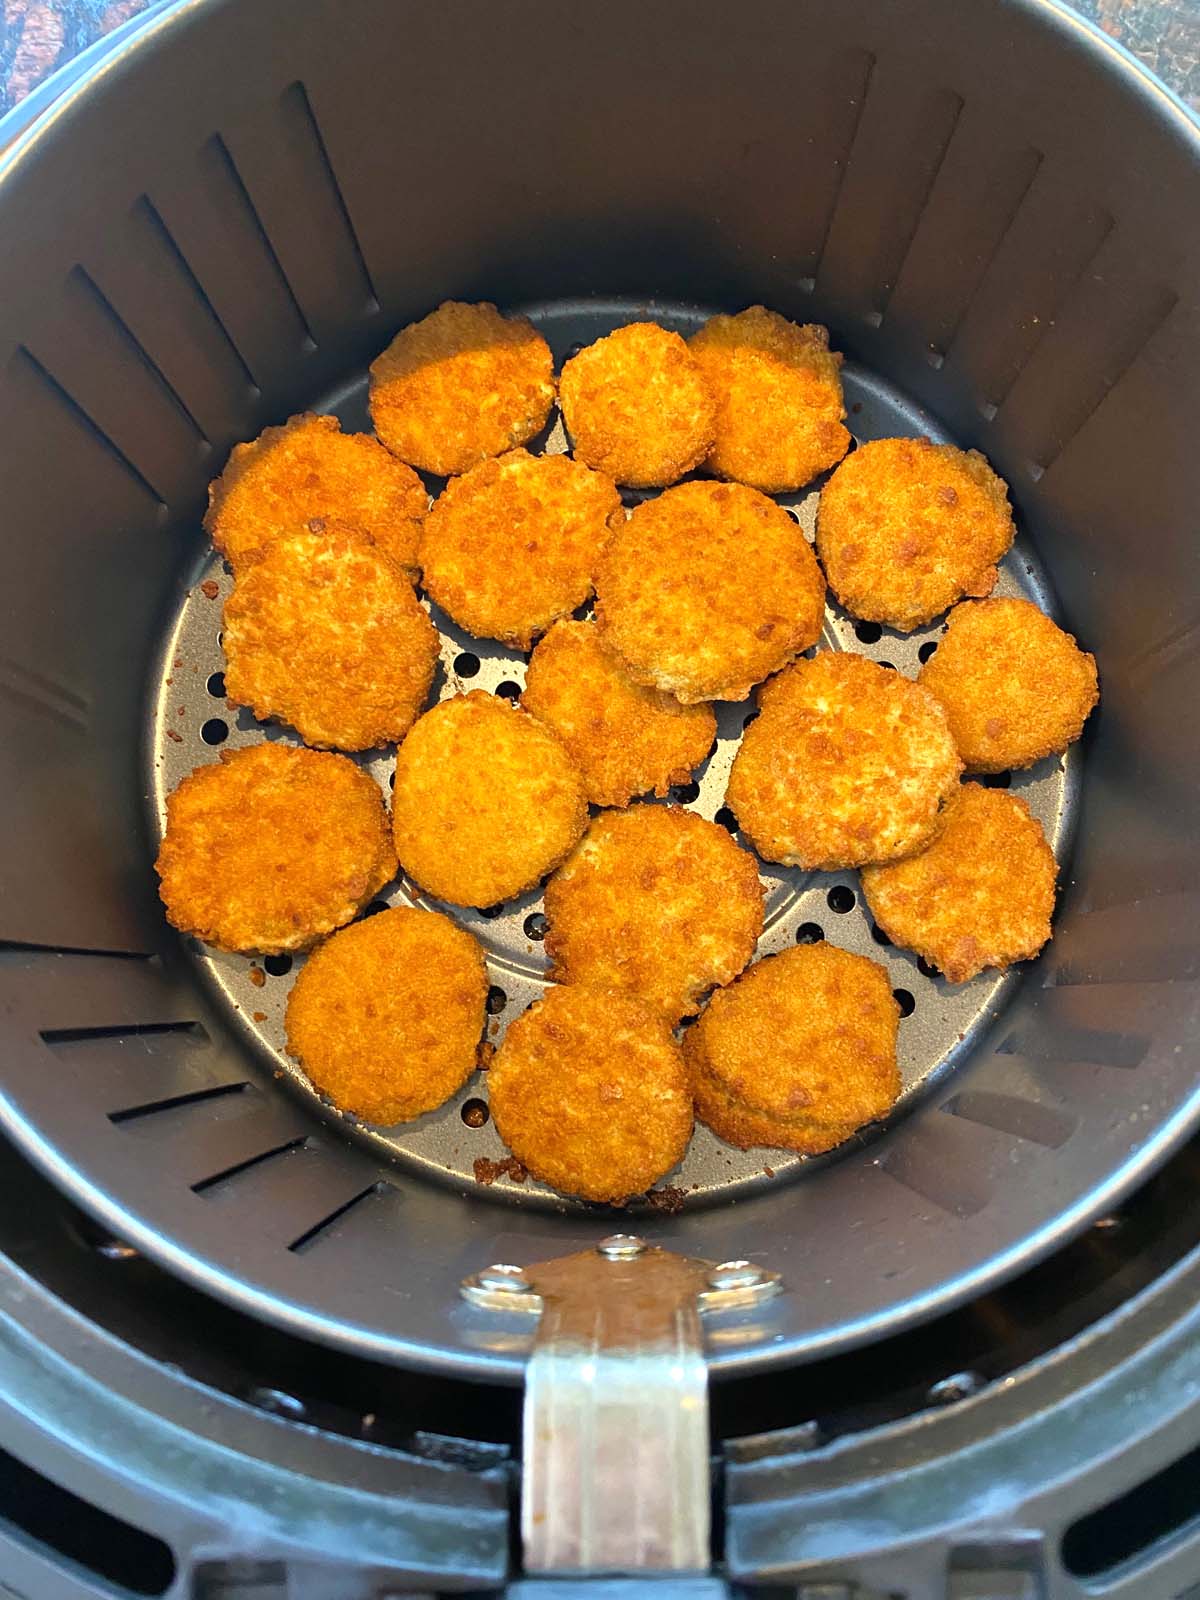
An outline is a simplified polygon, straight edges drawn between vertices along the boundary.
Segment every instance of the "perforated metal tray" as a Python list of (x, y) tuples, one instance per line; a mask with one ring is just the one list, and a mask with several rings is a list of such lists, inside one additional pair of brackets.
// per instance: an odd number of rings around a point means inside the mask
[[(984, 974), (963, 986), (949, 984), (909, 953), (892, 948), (873, 930), (854, 872), (817, 873), (759, 863), (768, 898), (760, 956), (820, 936), (885, 965), (901, 1007), (900, 1062), (904, 1091), (887, 1125), (904, 1116), (917, 1100), (943, 1084), (997, 1014), (1015, 975)], [(246, 1046), (338, 1129), (424, 1176), (461, 1185), (486, 1171), (489, 1195), (525, 1205), (572, 1206), (539, 1182), (493, 1171), (507, 1154), (487, 1116), (486, 1073), (479, 1073), (442, 1109), (392, 1129), (369, 1127), (318, 1098), (284, 1047), (283, 1019), (287, 995), (303, 957), (246, 958), (209, 950), (190, 942), (199, 970)], [(166, 797), (183, 776), (221, 751), (269, 738), (299, 741), (287, 727), (259, 721), (224, 700), (221, 608), (233, 582), (226, 565), (210, 553), (200, 566), (166, 640), (152, 710), (150, 787), (156, 828), (164, 825)], [(402, 877), (374, 903), (437, 906), (469, 928), (486, 949), (491, 979), (488, 1037), (498, 1043), (507, 1023), (546, 987), (542, 888), (485, 912), (438, 905)], [(735, 1197), (763, 1184), (786, 1182), (838, 1159), (836, 1154), (809, 1159), (781, 1151), (737, 1151), (699, 1125), (685, 1160), (644, 1204), (692, 1205)], [(574, 349), (633, 319), (650, 318), (688, 335), (707, 314), (685, 306), (621, 302), (524, 307), (562, 361)], [(474, 639), (426, 600), (443, 640), (436, 696), (478, 688), (517, 698), (528, 657), (490, 641)], [(897, 435), (948, 437), (935, 420), (860, 367), (850, 363), (844, 373), (848, 423), (857, 442)], [(912, 676), (936, 644), (943, 621), (908, 635), (851, 620), (830, 596), (821, 648), (859, 651)], [(1061, 862), (1069, 850), (1079, 769), (1078, 747), (1010, 778), (1042, 824)], [(734, 829), (735, 821), (723, 804), (730, 763), (755, 701), (719, 704), (717, 746), (691, 782), (669, 798)], [(1025, 538), (1020, 538), (1003, 564), (999, 593), (1026, 595), (1052, 611), (1050, 589)], [(327, 398), (323, 405), (353, 431), (370, 429), (364, 376)], [(780, 498), (812, 539), (818, 484)], [(387, 793), (395, 759), (391, 748), (359, 758)], [(568, 445), (557, 414), (535, 447), (556, 453)], [(884, 1124), (863, 1130), (854, 1143), (869, 1141)], [(647, 497), (646, 491), (628, 491), (627, 504)]]

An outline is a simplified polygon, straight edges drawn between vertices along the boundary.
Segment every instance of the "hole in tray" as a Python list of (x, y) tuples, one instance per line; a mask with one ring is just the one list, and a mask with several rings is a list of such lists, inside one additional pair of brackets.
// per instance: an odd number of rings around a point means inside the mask
[(983, 775), (980, 780), (986, 787), (998, 789), (1009, 789), (1012, 781), (1012, 772), (1003, 772)]
[(878, 944), (885, 947), (890, 947), (893, 943), (887, 934), (877, 925), (872, 923), (871, 930), (872, 938)]
[(484, 1127), (489, 1120), (490, 1114), (488, 1106), (482, 1099), (472, 1098), (464, 1102), (460, 1110), (460, 1115), (464, 1124), (470, 1128), (477, 1129)]
[(919, 957), (917, 963), (919, 971), (926, 977), (932, 979), (937, 977), (937, 969), (932, 965), (923, 957)]
[(391, 909), (387, 901), (379, 899), (371, 901), (362, 914), (362, 921)]
[(878, 623), (867, 621), (861, 621), (855, 624), (855, 636), (859, 642), (868, 645), (878, 643), (882, 636), (882, 628)]
[(293, 964), (293, 959), (291, 955), (285, 954), (269, 955), (263, 958), (263, 966), (266, 972), (272, 976), (281, 977), (289, 973)]
[(744, 718), (742, 726), (744, 730), (748, 729), (758, 718), (761, 713), (757, 710), (753, 710)]
[(919, 661), (923, 664), (929, 661), (938, 648), (938, 640), (928, 640), (920, 645), (918, 652)]
[(730, 808), (723, 806), (715, 813), (714, 822), (727, 829), (730, 833), (737, 831), (738, 825), (736, 817)]
[(228, 723), (220, 718), (211, 718), (204, 723), (201, 728), (201, 738), (207, 745), (214, 746), (222, 744), (227, 739), (229, 731)]
[(549, 929), (549, 921), (545, 914), (540, 912), (534, 912), (527, 916), (523, 925), (526, 936), (531, 939), (538, 941), (544, 940)]
[(689, 804), (698, 799), (700, 791), (700, 785), (693, 780), (683, 784), (673, 786), (671, 790), (671, 798), (683, 804)]
[(899, 1007), (901, 1017), (905, 1018), (912, 1015), (915, 1010), (916, 1002), (910, 991), (902, 988), (898, 988), (893, 991), (893, 996)]
[(513, 680), (505, 680), (499, 684), (494, 692), (497, 696), (514, 702), (519, 698), (521, 691), (521, 686)]
[(479, 915), (489, 920), (493, 920), (503, 914), (504, 908), (502, 904), (486, 907), (478, 908)]
[(215, 699), (224, 699), (226, 695), (224, 671), (217, 671), (210, 675), (206, 684), (207, 693)]
[(489, 989), (486, 1001), (486, 1010), (489, 1015), (498, 1015), (503, 1011), (507, 1003), (507, 994), (500, 986), (492, 985)]
[(846, 914), (854, 909), (856, 902), (856, 896), (853, 890), (847, 885), (836, 885), (829, 890), (826, 898), (829, 908), (838, 914)]
[(455, 657), (452, 666), (454, 673), (461, 677), (467, 678), (475, 676), (480, 670), (480, 658), (472, 652), (462, 652)]
[(801, 945), (818, 943), (824, 940), (824, 932), (821, 926), (813, 922), (805, 922), (796, 929), (796, 942)]

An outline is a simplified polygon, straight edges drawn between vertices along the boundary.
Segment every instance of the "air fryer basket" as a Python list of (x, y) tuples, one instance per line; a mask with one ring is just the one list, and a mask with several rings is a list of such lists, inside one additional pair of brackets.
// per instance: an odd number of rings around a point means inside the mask
[[(1198, 499), (1200, 156), (1189, 119), (1082, 25), (1042, 2), (925, 0), (857, 10), (816, 3), (495, 8), (183, 0), (21, 142), (0, 176), (1, 478), (8, 558), (0, 652), (0, 1027), (4, 1124), (61, 1186), (121, 1235), (219, 1295), (294, 1329), (403, 1362), (513, 1379), (522, 1362), (455, 1300), (460, 1278), (490, 1260), (556, 1256), (613, 1230), (612, 1213), (554, 1204), (518, 1185), (477, 1186), (469, 1169), (496, 1149), (452, 1112), (392, 1150), (315, 1112), (274, 1076), (270, 1046), (284, 980), (185, 950), (164, 926), (149, 865), (161, 792), (221, 738), (248, 739), (207, 686), (220, 661), (199, 520), (206, 485), (233, 442), (310, 405), (362, 422), (361, 372), (398, 326), (449, 295), (531, 309), (562, 356), (574, 342), (646, 310), (685, 327), (704, 309), (765, 302), (798, 319), (826, 321), (848, 356), (856, 432), (928, 430), (983, 449), (1011, 483), (1023, 539), (1005, 580), (1051, 603), (1098, 658), (1105, 698), (1079, 763), (1032, 773), (1030, 794), (1065, 851), (1078, 797), (1078, 835), (1063, 876), (1055, 943), (1021, 976), (956, 994), (827, 901), (838, 879), (783, 885), (779, 938), (807, 919), (881, 957), (917, 1002), (901, 1043), (920, 1064), (904, 1114), (882, 1135), (804, 1173), (762, 1178), (761, 1155), (722, 1176), (711, 1145), (689, 1204), (638, 1219), (642, 1233), (696, 1256), (757, 1258), (785, 1275), (766, 1342), (711, 1351), (717, 1372), (832, 1351), (929, 1315), (1047, 1251), (1132, 1186), (1195, 1126), (1197, 847), (1188, 830), (1197, 785), (1194, 509)], [(500, 918), (473, 918), (509, 1002), (537, 981), (536, 897)], [(834, 615), (828, 638), (911, 668), (923, 637), (862, 642)], [(521, 669), (494, 651), (476, 680), (493, 687)], [(713, 814), (719, 757), (695, 804)]]

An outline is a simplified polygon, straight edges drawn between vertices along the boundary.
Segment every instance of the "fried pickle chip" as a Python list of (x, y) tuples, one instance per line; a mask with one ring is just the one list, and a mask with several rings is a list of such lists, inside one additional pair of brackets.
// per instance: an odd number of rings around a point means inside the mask
[(597, 569), (597, 618), (604, 642), (618, 653), (634, 681), (669, 692), (685, 704), (714, 699), (744, 700), (754, 684), (781, 668), (818, 640), (823, 625), (825, 585), (815, 557), (796, 521), (767, 497), (741, 485), (690, 482), (638, 506), (614, 536)]
[(439, 703), (417, 721), (397, 752), (393, 801), (394, 838), (401, 864), (418, 885), (438, 899), (465, 906), (490, 907), (522, 893), (558, 865), (581, 837), (588, 819), (584, 778), (557, 737), (521, 709), (483, 691), (474, 691)]
[(417, 572), (417, 547), (429, 497), (416, 473), (367, 435), (342, 433), (336, 417), (302, 413), (283, 425), (266, 429), (255, 441), (234, 446), (223, 474), (211, 484), (204, 526), (215, 547), (237, 570), (260, 555), (281, 533), (308, 526), (313, 519), (329, 519), (357, 526), (415, 580)]
[(551, 975), (557, 981), (615, 988), (638, 995), (674, 1023), (697, 1010), (706, 990), (730, 981), (751, 958), (763, 926), (763, 893), (755, 862), (723, 828), (679, 807), (644, 806), (597, 816), (582, 841), (546, 887), (545, 907), (550, 926), (544, 945), (554, 964)]
[(591, 622), (563, 621), (556, 624), (537, 645), (528, 666), (521, 705), (556, 732), (583, 773), (589, 801), (598, 806), (625, 807), (634, 796), (649, 792), (664, 796), (672, 785), (685, 783), (710, 751), (716, 736), (716, 720), (708, 705), (683, 706), (671, 696), (633, 682), (615, 654), (602, 643), (599, 629)]
[(447, 301), (426, 317), (405, 327), (370, 367), (370, 412), (379, 439), (394, 455), (416, 467), (442, 475), (461, 474), (480, 461), (526, 443), (545, 426), (555, 397), (552, 354), (545, 341), (526, 318), (502, 316), (494, 304)]
[(1056, 862), (1042, 830), (1023, 798), (968, 782), (946, 806), (944, 829), (927, 850), (903, 861), (864, 869), (860, 878), (874, 920), (895, 945), (912, 950), (938, 968), (953, 983), (962, 983), (988, 967), (1001, 968), (1036, 956), (1050, 937), (1055, 894)]
[(475, 939), (443, 914), (400, 906), (338, 931), (307, 959), (289, 995), (286, 1012), (287, 1046), (315, 1087), (341, 1109), (384, 1127), (408, 1121), (443, 1104), (472, 1074), (484, 1026), (488, 980), (483, 951)]
[(258, 718), (275, 717), (292, 725), (309, 745), (358, 751), (403, 738), (428, 698), (440, 649), (438, 634), (401, 569), (379, 548), (355, 531), (315, 532), (304, 530), (279, 536), (256, 562), (239, 573), (224, 609), (225, 689), (231, 703), (248, 706)]
[(943, 705), (961, 755), (969, 772), (994, 773), (1026, 767), (1049, 755), (1059, 753), (1080, 737), (1085, 721), (1099, 699), (1095, 657), (1079, 649), (1075, 641), (1027, 599), (997, 598), (956, 606), (949, 616), (946, 633), (917, 679)]
[(713, 442), (715, 407), (709, 385), (681, 336), (650, 322), (631, 323), (600, 339), (566, 362), (560, 377), (560, 396), (564, 418), (577, 458), (623, 484), (638, 487), (666, 487), (703, 462)]
[(496, 638), (515, 648), (528, 649), (535, 636), (590, 597), (596, 564), (614, 529), (625, 522), (619, 494), (611, 480), (562, 455), (535, 457), (520, 449), (481, 463), (449, 483), (433, 507), (423, 531), (420, 555), (425, 590), (463, 627), (478, 637)]
[(166, 829), (156, 864), (166, 916), (176, 928), (226, 951), (272, 954), (303, 949), (349, 920), (395, 875), (397, 863), (380, 790), (371, 777), (345, 757), (271, 742), (224, 752), (219, 762), (195, 769), (168, 797)]
[(886, 439), (862, 445), (841, 463), (820, 493), (815, 543), (830, 587), (850, 614), (907, 632), (936, 617), (964, 595), (983, 597), (990, 593), (997, 579), (996, 564), (1012, 545), (1014, 530), (1006, 487), (980, 453), (922, 439)]
[(734, 316), (714, 315), (688, 344), (716, 399), (715, 439), (706, 466), (719, 477), (739, 481), (769, 494), (799, 489), (842, 459), (852, 439), (842, 422), (845, 413), (840, 377), (841, 354), (830, 352), (828, 330), (816, 324), (797, 325), (758, 304)]
[(589, 986), (554, 987), (509, 1026), (488, 1070), (489, 1105), (500, 1137), (530, 1173), (565, 1193), (596, 1201), (618, 1202), (645, 1191), (683, 1157), (693, 1126), (692, 1104), (682, 1054), (663, 1017), (631, 995)]
[(895, 671), (856, 654), (827, 652), (797, 662), (760, 688), (761, 715), (747, 728), (731, 769), (726, 801), (754, 848), (766, 859), (809, 869), (832, 870), (897, 859), (921, 850), (941, 829), (943, 805), (957, 790), (962, 767), (945, 714), (933, 696)]
[(718, 990), (682, 1044), (700, 1119), (724, 1140), (739, 1147), (768, 1146), (814, 1154), (834, 1147), (862, 1125), (886, 1114), (901, 1090), (896, 1056), (899, 1012), (885, 968), (866, 958), (822, 942), (793, 948), (759, 961), (727, 988)]

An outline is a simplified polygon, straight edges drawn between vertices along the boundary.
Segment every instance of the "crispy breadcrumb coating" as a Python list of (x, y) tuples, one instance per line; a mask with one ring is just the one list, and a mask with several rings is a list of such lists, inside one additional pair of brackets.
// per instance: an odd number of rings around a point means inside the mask
[(397, 752), (393, 801), (394, 838), (401, 865), (417, 884), (436, 898), (464, 906), (489, 907), (519, 895), (556, 867), (582, 836), (588, 817), (583, 777), (557, 736), (522, 710), (481, 690), (442, 701), (418, 720)]
[(547, 343), (526, 318), (503, 316), (493, 304), (447, 301), (426, 317), (405, 327), (370, 367), (370, 412), (378, 437), (390, 452), (417, 468), (441, 475), (461, 474), (479, 461), (526, 443), (545, 426), (555, 397), (552, 356)]
[(842, 459), (852, 440), (843, 423), (845, 411), (840, 378), (841, 354), (830, 352), (828, 330), (816, 324), (797, 325), (758, 304), (734, 316), (714, 315), (688, 344), (716, 399), (715, 439), (706, 466), (719, 477), (739, 481), (771, 494), (799, 489)]
[(987, 968), (1000, 968), (1035, 957), (1050, 937), (1055, 895), (1056, 862), (1042, 830), (1025, 801), (1016, 795), (968, 783), (949, 801), (943, 831), (923, 853), (889, 865), (866, 868), (861, 874), (864, 893), (875, 921), (894, 944), (912, 950), (938, 968), (953, 983), (962, 983)]
[(922, 439), (885, 439), (862, 445), (841, 463), (820, 493), (815, 544), (831, 589), (850, 614), (907, 632), (936, 617), (963, 596), (988, 596), (997, 579), (996, 564), (1013, 544), (1014, 528), (1005, 485), (980, 453)]
[(344, 756), (264, 742), (223, 753), (219, 762), (197, 768), (175, 788), (167, 803), (167, 825), (156, 865), (168, 918), (175, 927), (224, 950), (269, 954), (304, 949), (349, 920), (395, 875), (397, 864), (380, 790), (371, 777)]
[(591, 597), (596, 564), (611, 535), (626, 519), (613, 481), (562, 455), (535, 457), (520, 449), (481, 463), (449, 482), (426, 520), (420, 548), (423, 585), (433, 600), (464, 628), (479, 637), (495, 638), (515, 648), (528, 649), (534, 637)]
[(409, 1120), (442, 1105), (472, 1074), (484, 1026), (488, 979), (482, 948), (470, 934), (440, 913), (399, 906), (336, 932), (307, 959), (289, 995), (286, 1013), (287, 1046), (315, 1087), (341, 1109), (383, 1127)]
[(740, 485), (691, 482), (638, 506), (610, 543), (597, 569), (597, 618), (604, 642), (617, 652), (634, 680), (675, 695), (684, 705), (711, 699), (744, 699), (756, 683), (781, 668), (818, 640), (823, 625), (825, 585), (818, 564), (798, 524), (784, 509), (756, 491)]
[(488, 1072), (489, 1103), (498, 1133), (527, 1171), (563, 1192), (594, 1201), (617, 1203), (646, 1190), (683, 1157), (693, 1126), (691, 1098), (682, 1055), (663, 1017), (631, 995), (588, 986), (554, 987), (509, 1026)]
[(750, 961), (763, 926), (763, 892), (754, 859), (731, 839), (725, 829), (681, 808), (644, 805), (622, 812), (601, 812), (583, 840), (546, 887), (545, 906), (550, 926), (544, 945), (554, 964), (551, 976), (563, 982), (616, 987), (638, 995), (675, 1022), (697, 1010), (707, 989), (730, 981)]
[(527, 668), (522, 706), (557, 733), (583, 772), (589, 800), (593, 805), (623, 807), (635, 796), (648, 792), (664, 797), (672, 785), (686, 783), (711, 749), (716, 736), (716, 720), (708, 704), (685, 706), (663, 692), (634, 683), (617, 656), (602, 643), (599, 629), (592, 622), (563, 621), (556, 624), (537, 645)]
[(650, 322), (627, 324), (589, 346), (564, 364), (560, 379), (560, 395), (564, 418), (577, 458), (623, 484), (638, 487), (664, 487), (702, 463), (713, 442), (715, 407), (709, 385), (681, 336)]

